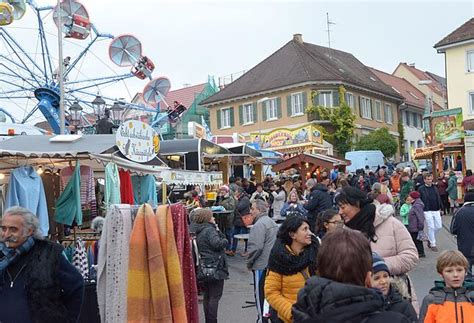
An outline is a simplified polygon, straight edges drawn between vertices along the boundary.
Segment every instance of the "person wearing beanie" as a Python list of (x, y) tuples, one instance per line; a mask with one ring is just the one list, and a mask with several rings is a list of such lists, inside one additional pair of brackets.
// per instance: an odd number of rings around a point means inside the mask
[(424, 250), (423, 242), (419, 233), (423, 233), (425, 220), (424, 213), (424, 204), (420, 197), (420, 192), (414, 191), (408, 195), (406, 203), (410, 203), (411, 207), (407, 216), (408, 221), (407, 228), (417, 249), (419, 258), (426, 258)]
[(385, 310), (399, 313), (403, 315), (411, 322), (417, 322), (418, 319), (415, 310), (410, 302), (402, 297), (395, 285), (390, 282), (390, 272), (387, 265), (382, 257), (380, 257), (376, 252), (372, 252), (372, 256), (373, 262), (371, 283), (372, 281), (372, 287), (378, 289), (383, 294)]

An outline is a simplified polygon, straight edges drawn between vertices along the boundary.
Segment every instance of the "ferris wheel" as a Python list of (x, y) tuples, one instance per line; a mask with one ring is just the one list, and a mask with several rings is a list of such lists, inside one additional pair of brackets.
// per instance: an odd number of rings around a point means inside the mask
[[(0, 0), (0, 110), (6, 113), (14, 122), (23, 123), (43, 120), (47, 121), (55, 133), (60, 133), (59, 105), (60, 101), (60, 76), (58, 59), (56, 55), (58, 47), (58, 29), (62, 31), (61, 41), (64, 46), (64, 58), (62, 64), (65, 107), (80, 104), (85, 109), (81, 119), (85, 125), (92, 126), (93, 121), (86, 116), (95, 114), (94, 100), (99, 97), (111, 106), (119, 101), (126, 113), (141, 111), (150, 114), (157, 114), (157, 103), (164, 100), (170, 87), (153, 88), (154, 95), (148, 95), (144, 100), (146, 104), (131, 103), (134, 93), (130, 92), (130, 82), (142, 88), (146, 85), (139, 83), (146, 79), (152, 82), (163, 78), (153, 79), (152, 74), (156, 68), (153, 61), (143, 54), (142, 44), (135, 36), (127, 34), (116, 36), (106, 33), (102, 33), (91, 19), (87, 10), (80, 2), (72, 0), (64, 0), (57, 6), (39, 6), (32, 0)], [(23, 24), (28, 19), (29, 25)]]

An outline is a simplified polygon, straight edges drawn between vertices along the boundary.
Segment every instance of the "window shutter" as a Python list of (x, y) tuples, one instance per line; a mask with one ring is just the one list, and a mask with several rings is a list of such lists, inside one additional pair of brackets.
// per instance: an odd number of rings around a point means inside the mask
[(337, 91), (332, 91), (333, 101), (333, 107), (338, 107), (339, 105), (339, 92)]
[(306, 110), (307, 104), (307, 94), (306, 92), (302, 92), (302, 96), (303, 112), (307, 111)]
[(221, 129), (221, 111), (219, 108), (217, 111), (217, 128), (220, 129)]
[(371, 99), (369, 99), (369, 102), (371, 114), (371, 119), (375, 120), (376, 119), (375, 108), (373, 102), (373, 100)]
[(360, 117), (363, 117), (362, 106), (362, 97), (359, 96), (359, 113)]
[(258, 122), (258, 118), (257, 103), (253, 103), (253, 122), (256, 123)]
[(238, 109), (239, 115), (239, 123), (241, 126), (244, 122), (243, 111), (243, 105), (239, 105)]
[(277, 117), (278, 119), (282, 118), (282, 112), (281, 101), (281, 97), (277, 97), (279, 98), (276, 98), (277, 112)]
[(266, 121), (267, 119), (267, 115), (266, 102), (264, 103), (266, 104), (262, 103), (262, 108), (261, 106), (262, 112), (262, 121)]
[(287, 98), (287, 115), (288, 117), (292, 116), (291, 98), (291, 95), (288, 95)]
[(234, 107), (232, 107), (228, 110), (230, 110), (230, 126), (233, 127), (234, 127), (235, 123), (234, 118)]

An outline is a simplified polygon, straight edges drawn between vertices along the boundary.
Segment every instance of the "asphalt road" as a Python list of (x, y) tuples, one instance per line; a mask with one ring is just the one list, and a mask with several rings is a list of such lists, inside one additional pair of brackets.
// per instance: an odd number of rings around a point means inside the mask
[[(219, 322), (230, 323), (250, 323), (256, 321), (256, 311), (254, 307), (242, 308), (249, 305), (245, 302), (253, 301), (253, 297), (252, 274), (245, 268), (245, 259), (238, 255), (231, 257), (227, 257), (229, 266), (230, 279), (225, 282), (224, 287), (224, 293), (219, 305), (219, 312), (218, 316)], [(433, 252), (425, 247), (426, 258), (421, 259), (415, 269), (409, 273), (414, 283), (420, 305), (423, 298), (428, 292), (433, 285), (433, 281), (440, 278), (436, 271), (436, 258), (440, 252)], [(443, 216), (443, 223), (445, 227), (438, 232), (437, 238), (440, 251), (448, 249), (456, 249), (456, 241), (448, 232), (451, 217)], [(200, 322), (205, 322), (201, 302), (200, 304)], [(244, 246), (240, 243), (239, 248)]]

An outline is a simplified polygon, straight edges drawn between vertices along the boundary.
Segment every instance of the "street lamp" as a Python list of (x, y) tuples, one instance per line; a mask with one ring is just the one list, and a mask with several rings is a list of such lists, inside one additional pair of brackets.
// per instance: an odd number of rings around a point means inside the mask
[(81, 106), (78, 101), (74, 101), (74, 102), (69, 108), (70, 115), (71, 117), (71, 121), (72, 123), (75, 127), (80, 126), (82, 118), (81, 117), (83, 108)]
[(99, 95), (97, 95), (93, 101), (91, 103), (93, 106), (98, 119), (99, 120), (105, 113), (105, 109), (106, 103), (104, 99)]
[(112, 122), (113, 121), (115, 125), (117, 125), (121, 123), (123, 115), (125, 109), (123, 104), (117, 101), (116, 100), (110, 109), (111, 111)]

